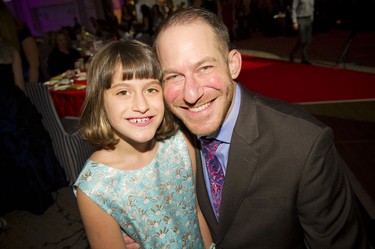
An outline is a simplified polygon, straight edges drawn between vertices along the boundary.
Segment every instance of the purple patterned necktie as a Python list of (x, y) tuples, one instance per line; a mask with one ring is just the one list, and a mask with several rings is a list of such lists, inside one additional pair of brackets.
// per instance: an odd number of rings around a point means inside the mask
[(202, 147), (202, 151), (205, 158), (208, 174), (212, 196), (215, 213), (217, 219), (218, 219), (220, 210), (221, 196), (223, 188), (224, 179), (224, 175), (222, 167), (218, 159), (215, 154), (217, 148), (221, 142), (217, 140), (204, 138), (200, 138)]

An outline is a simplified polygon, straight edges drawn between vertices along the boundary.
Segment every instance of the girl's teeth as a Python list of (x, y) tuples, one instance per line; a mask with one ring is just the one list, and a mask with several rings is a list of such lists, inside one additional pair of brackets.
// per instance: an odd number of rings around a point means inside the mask
[(148, 118), (141, 118), (137, 119), (130, 119), (129, 121), (133, 123), (143, 123), (148, 121), (150, 119)]

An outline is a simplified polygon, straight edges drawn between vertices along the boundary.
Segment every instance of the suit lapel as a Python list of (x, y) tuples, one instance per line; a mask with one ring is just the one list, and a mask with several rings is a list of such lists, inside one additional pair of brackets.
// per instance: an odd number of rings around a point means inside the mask
[(224, 237), (231, 225), (236, 215), (256, 169), (258, 161), (261, 155), (259, 153), (252, 149), (252, 144), (258, 137), (258, 129), (256, 108), (250, 95), (243, 89), (241, 89), (242, 93), (241, 100), (241, 105), (239, 115), (232, 136), (225, 179), (221, 206), (220, 210), (219, 227), (217, 241), (218, 244)]
[[(250, 149), (250, 146), (242, 141), (237, 141), (238, 147), (235, 151), (231, 150), (229, 158), (229, 162), (226, 175), (220, 209), (219, 228), (218, 241), (221, 241), (232, 223), (235, 216), (241, 204), (255, 171), (260, 155), (256, 152)], [(237, 156), (239, 155), (245, 155), (243, 156)]]
[(256, 115), (256, 108), (250, 95), (246, 90), (242, 88), (241, 107), (231, 140), (227, 169), (224, 185), (220, 214), (219, 223), (216, 220), (208, 195), (204, 179), (200, 157), (199, 149), (196, 149), (197, 165), (197, 196), (200, 207), (211, 230), (213, 238), (216, 243), (220, 243), (232, 223), (235, 216), (242, 202), (244, 196), (250, 183), (260, 157), (260, 154), (253, 150), (251, 145), (258, 136), (258, 127)]

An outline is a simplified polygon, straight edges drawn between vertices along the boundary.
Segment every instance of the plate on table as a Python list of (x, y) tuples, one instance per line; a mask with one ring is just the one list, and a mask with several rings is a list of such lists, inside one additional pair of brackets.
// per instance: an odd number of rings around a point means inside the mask
[(53, 90), (58, 91), (62, 91), (66, 90), (71, 86), (69, 85), (58, 85), (54, 87)]
[(62, 80), (58, 81), (59, 84), (64, 85), (72, 83), (71, 82), (71, 80), (67, 78), (63, 78), (65, 79), (60, 79)]
[(58, 81), (59, 80), (52, 80), (44, 82), (44, 85), (51, 86), (55, 85)]
[(50, 78), (52, 79), (49, 80), (57, 80), (58, 81), (64, 78), (65, 77), (65, 73), (63, 73), (56, 76)]
[(70, 85), (56, 85), (52, 88), (54, 91), (58, 91), (73, 90), (84, 90), (86, 87), (86, 85), (77, 84), (74, 84)]
[(78, 72), (76, 76), (79, 77), (86, 77), (86, 72), (80, 72), (79, 74)]
[(69, 89), (80, 90), (84, 90), (86, 87), (86, 85), (76, 84), (72, 84), (74, 85), (70, 85)]
[(77, 81), (86, 81), (87, 80), (86, 76), (81, 76), (77, 78)]

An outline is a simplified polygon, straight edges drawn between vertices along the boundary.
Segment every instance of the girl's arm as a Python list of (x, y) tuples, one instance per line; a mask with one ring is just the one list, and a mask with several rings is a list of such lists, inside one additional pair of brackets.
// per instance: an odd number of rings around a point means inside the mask
[(114, 218), (109, 215), (105, 212), (85, 194), (78, 188), (77, 191), (77, 200), (79, 209), (86, 232), (90, 245), (91, 249), (105, 249), (109, 248), (114, 249), (126, 249), (123, 237), (119, 226)]
[[(197, 210), (199, 222), (200, 230), (201, 230), (201, 234), (203, 238), (205, 246), (205, 248), (210, 248), (210, 247), (212, 243), (212, 239), (210, 231), (208, 227), (208, 225), (202, 213), (197, 199)], [(194, 181), (196, 178), (196, 160), (194, 144), (193, 139), (190, 135), (185, 132), (184, 133), (185, 139), (186, 139), (190, 156), (192, 162), (192, 166), (194, 175)]]

